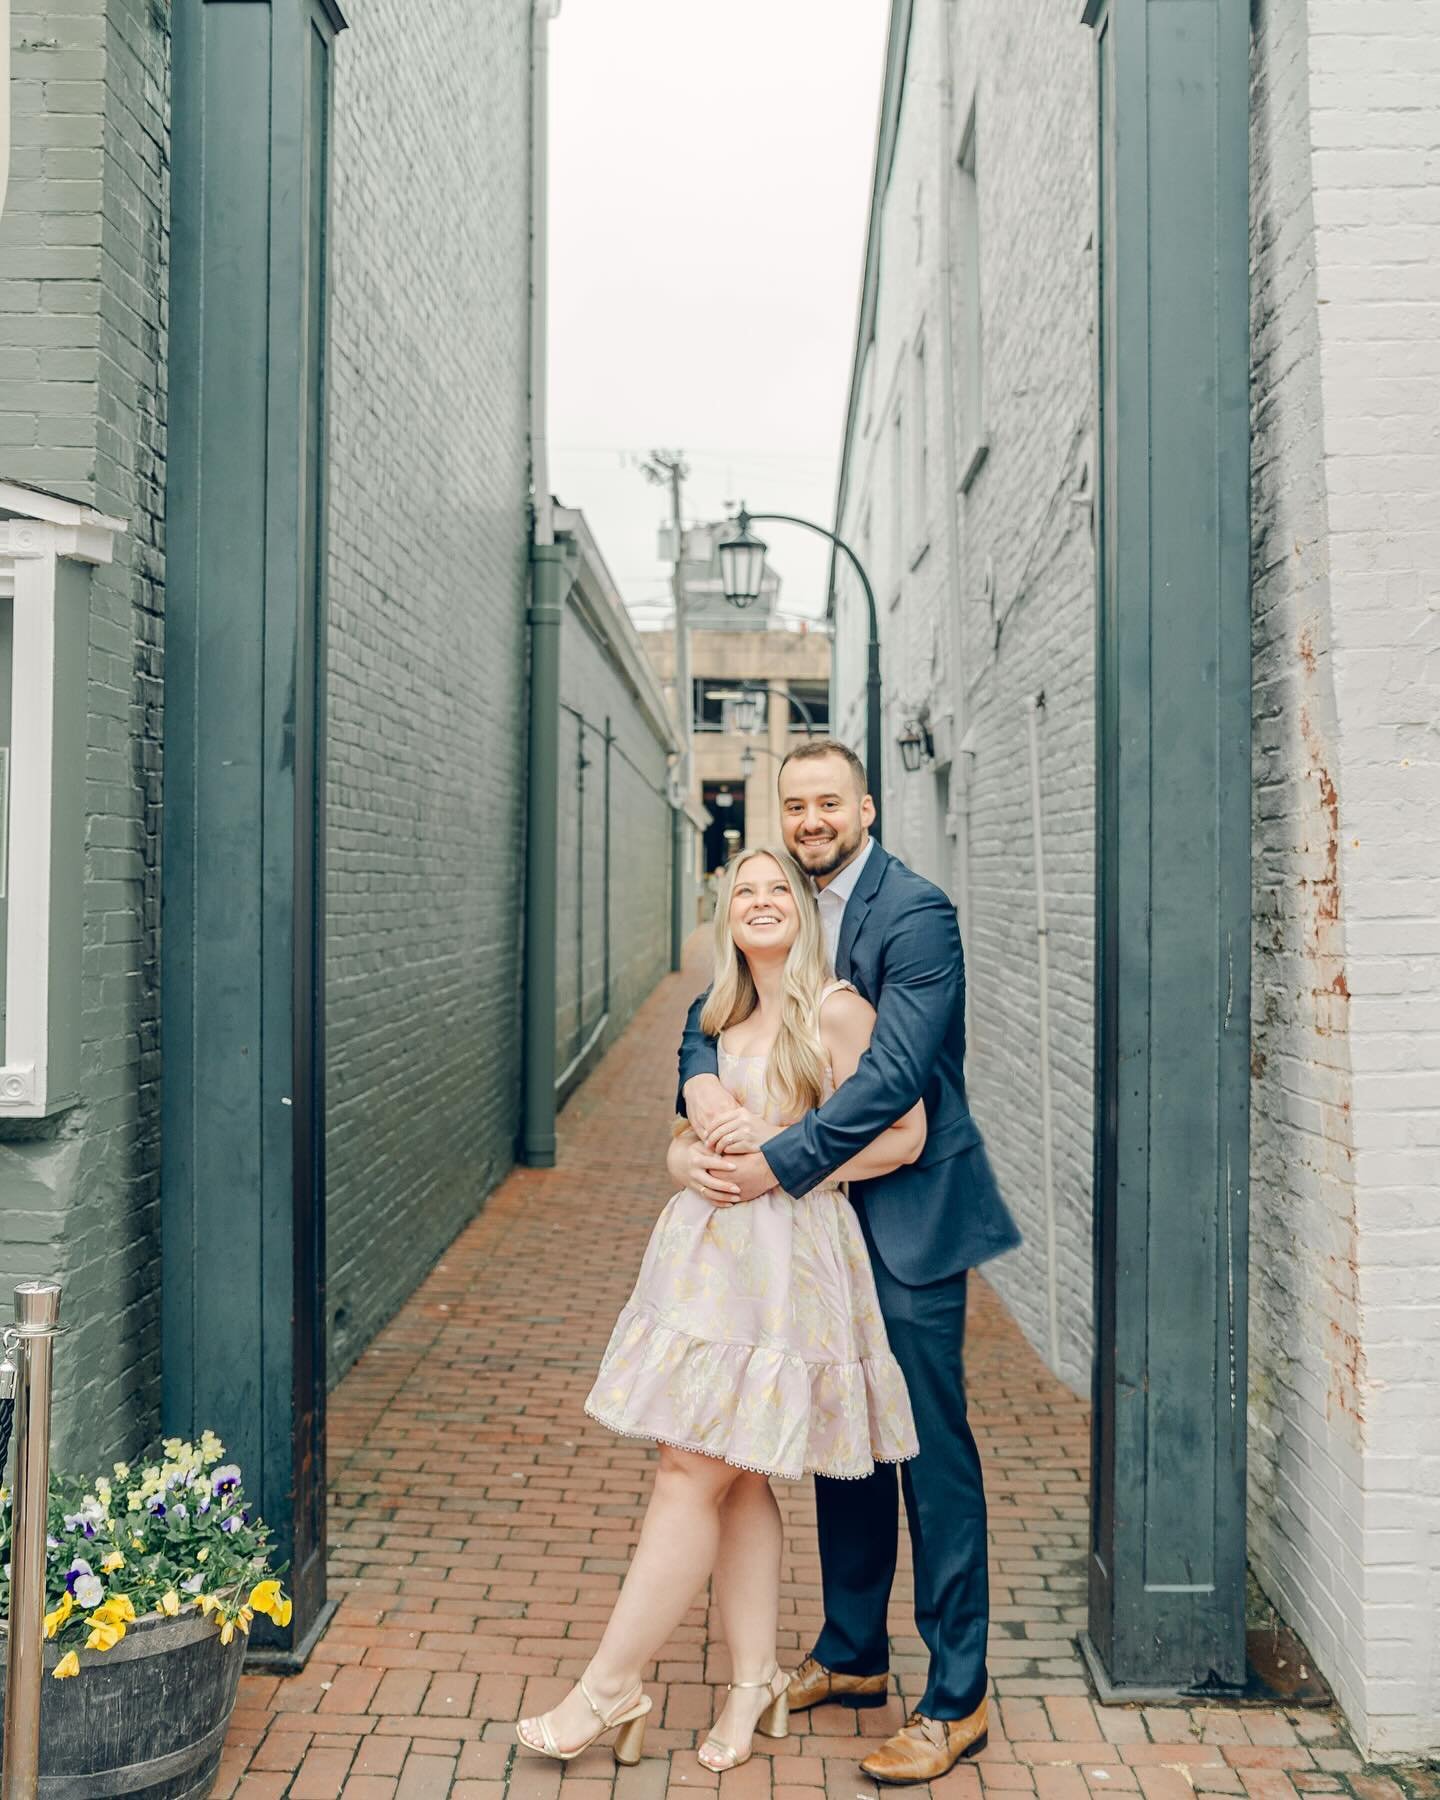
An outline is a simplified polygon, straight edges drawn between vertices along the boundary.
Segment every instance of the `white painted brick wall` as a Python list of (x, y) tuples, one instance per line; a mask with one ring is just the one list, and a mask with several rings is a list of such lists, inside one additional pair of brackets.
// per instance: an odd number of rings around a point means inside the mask
[[(969, 1089), (1005, 1194), (1026, 1236), (1023, 1247), (988, 1270), (1030, 1338), (1048, 1353), (1047, 1267), (1039, 1121), (1038, 970), (1027, 712), (1030, 696), (1045, 692), (1039, 742), (1049, 924), (1060, 1371), (1076, 1388), (1088, 1385), (1091, 1336), (1091, 948), (1093, 905), (1093, 561), (1087, 506), (1071, 504), (1090, 455), (1093, 267), (1087, 237), (1094, 206), (1091, 40), (1072, 10), (1041, 0), (980, 0), (962, 7), (917, 0), (898, 143), (884, 209), (871, 429), (853, 443), (845, 526), (874, 579), (881, 608), (888, 846), (948, 890), (960, 905), (970, 989)], [(951, 596), (943, 423), (947, 402), (964, 418), (965, 393), (946, 396), (942, 350), (942, 188), (955, 154), (941, 159), (943, 31), (953, 14), (956, 140), (975, 102), (984, 410), (989, 456), (959, 508), (959, 571)], [(836, 655), (841, 730), (863, 749), (864, 611), (848, 588), (841, 605)], [(948, 786), (932, 769), (905, 775), (894, 742), (908, 715), (927, 706), (936, 724), (939, 755), (967, 728), (974, 753), (952, 761)], [(914, 341), (923, 331), (928, 394), (925, 519), (913, 521)], [(893, 541), (892, 416), (897, 399), (904, 407), (903, 542)], [(964, 371), (961, 337), (956, 331), (957, 384)]]
[(1366, 1747), (1376, 1756), (1434, 1751), (1440, 1739), (1440, 1240), (1434, 1209), (1440, 1145), (1440, 770), (1433, 746), (1440, 686), (1440, 204), (1432, 151), (1440, 136), (1440, 6), (1433, 0), (1269, 0), (1257, 7), (1252, 172), (1255, 397), (1256, 917), (1251, 1352), (1252, 1557), (1263, 1584), (1306, 1639)]
[[(1253, 185), (1255, 898), (1250, 1451), (1252, 1556), (1264, 1587), (1301, 1633), (1372, 1753), (1434, 1752), (1440, 1730), (1440, 1232), (1434, 1209), (1440, 1158), (1440, 759), (1440, 182), (1440, 0), (1259, 0), (1254, 8)], [(1050, 920), (1063, 1374), (1083, 1386), (1090, 1356), (1090, 1250), (1093, 568), (1086, 510), (1068, 504), (1091, 453), (1092, 46), (1067, 10), (1027, 3), (956, 8), (957, 126), (976, 91), (987, 462), (961, 507), (958, 605), (946, 587), (938, 306), (939, 0), (917, 0), (906, 103), (885, 207), (873, 422), (854, 444), (846, 521), (881, 591), (888, 753), (908, 711), (961, 712), (974, 746), (967, 833), (947, 881), (968, 924), (973, 1102), (1028, 1243), (993, 1275), (1033, 1342), (1046, 1349), (1039, 1170), (1034, 910), (1024, 699), (1044, 687), (1041, 770)], [(889, 414), (922, 325), (932, 386), (928, 552), (910, 568), (920, 531), (892, 550)], [(928, 874), (948, 866), (929, 774), (906, 776), (888, 769), (889, 843)], [(847, 589), (837, 635), (837, 686), (845, 735), (863, 742), (863, 619)]]

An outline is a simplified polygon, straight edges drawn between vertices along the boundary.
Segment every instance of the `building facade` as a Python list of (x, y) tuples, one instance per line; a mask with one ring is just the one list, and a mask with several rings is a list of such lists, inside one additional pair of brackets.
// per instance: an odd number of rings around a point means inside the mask
[[(1433, 1753), (1440, 1711), (1440, 1645), (1436, 1636), (1440, 1247), (1427, 1204), (1437, 1153), (1436, 963), (1435, 762), (1419, 748), (1435, 711), (1436, 486), (1430, 418), (1437, 368), (1435, 183), (1422, 147), (1436, 131), (1434, 5), (1412, 0), (1384, 8), (1269, 0), (1251, 10), (1253, 881), (1249, 1366), (1249, 1558), (1263, 1589), (1308, 1646), (1369, 1753)], [(860, 550), (880, 594), (887, 748), (913, 723), (931, 752), (914, 775), (886, 764), (887, 842), (956, 898), (968, 953), (973, 1103), (1028, 1241), (992, 1277), (1032, 1340), (1075, 1387), (1087, 1385), (1094, 1343), (1091, 1248), (1094, 1037), (1097, 130), (1093, 43), (1076, 7), (922, 0), (896, 8), (836, 525)], [(848, 741), (863, 743), (864, 611), (841, 569), (836, 598), (836, 709)], [(1047, 1171), (1056, 1228), (1045, 1229)]]
[[(807, 735), (826, 736), (830, 731), (830, 640), (827, 628), (782, 625), (777, 614), (779, 579), (767, 568), (755, 607), (740, 610), (725, 600), (716, 547), (727, 527), (697, 526), (685, 530), (685, 553), (680, 565), (687, 638), (690, 804), (709, 815), (697, 845), (700, 880), (714, 875), (734, 850), (748, 844), (772, 844), (781, 842), (777, 779), (783, 757)], [(641, 642), (675, 712), (676, 647), (673, 627), (643, 632)]]
[[(545, 844), (526, 834), (533, 603), (532, 468), (543, 422), (544, 344), (533, 291), (543, 236), (544, 5), (448, 0), (417, 19), (381, 0), (176, 5), (90, 0), (15, 11), (12, 176), (0, 225), (0, 794), (27, 867), (0, 891), (6, 1053), (0, 1068), (0, 1286), (28, 1275), (60, 1279), (69, 1334), (57, 1362), (56, 1464), (94, 1470), (171, 1430), (219, 1430), (279, 1537), (297, 1599), (289, 1656), (324, 1611), (324, 1396), (512, 1165), (520, 1123), (526, 1025), (552, 1035), (566, 1094), (668, 966), (671, 726), (657, 685), (579, 514), (560, 515), (568, 808)], [(540, 1022), (524, 1018), (527, 863), (546, 854), (560, 873), (559, 1005)]]

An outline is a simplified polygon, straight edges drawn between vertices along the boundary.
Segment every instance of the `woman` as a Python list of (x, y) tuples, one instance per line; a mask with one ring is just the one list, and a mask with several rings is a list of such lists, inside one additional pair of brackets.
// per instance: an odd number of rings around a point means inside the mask
[[(698, 1755), (706, 1767), (720, 1773), (749, 1760), (753, 1734), (787, 1735), (787, 1680), (775, 1657), (783, 1530), (769, 1476), (865, 1477), (878, 1461), (905, 1461), (917, 1448), (907, 1392), (886, 1340), (863, 1234), (839, 1181), (877, 1176), (918, 1158), (926, 1135), (920, 1104), (820, 1188), (796, 1199), (775, 1190), (748, 1204), (718, 1205), (685, 1187), (668, 1202), (652, 1234), (634, 1291), (616, 1326), (585, 1410), (617, 1432), (656, 1440), (660, 1466), (634, 1558), (596, 1654), (573, 1691), (550, 1714), (519, 1722), (521, 1743), (566, 1761), (613, 1728), (617, 1762), (638, 1761), (649, 1707), (641, 1676), (711, 1578), (734, 1674), (726, 1705)], [(849, 985), (829, 978), (818, 908), (808, 880), (784, 851), (754, 850), (735, 857), (722, 879), (715, 920), (715, 978), (702, 1022), (719, 1040), (720, 1073), (738, 1103), (710, 1132), (709, 1145), (731, 1154), (758, 1148), (852, 1074), (869, 1042), (875, 1013)], [(668, 1156), (671, 1176), (682, 1182), (695, 1133), (682, 1126)]]

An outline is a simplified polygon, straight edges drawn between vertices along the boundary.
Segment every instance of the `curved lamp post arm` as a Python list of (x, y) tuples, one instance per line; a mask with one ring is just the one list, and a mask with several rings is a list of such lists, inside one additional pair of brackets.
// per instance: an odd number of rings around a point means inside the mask
[(738, 684), (741, 690), (753, 693), (764, 693), (787, 700), (801, 715), (807, 735), (815, 735), (815, 722), (807, 704), (788, 688), (780, 688), (762, 682), (746, 680), (742, 678)]
[(876, 812), (871, 834), (880, 839), (883, 784), (878, 613), (873, 587), (865, 569), (854, 549), (835, 532), (813, 521), (798, 516), (778, 513), (750, 513), (742, 507), (737, 519), (743, 532), (750, 522), (782, 522), (799, 526), (825, 538), (847, 557), (861, 584), (868, 609), (866, 771)]

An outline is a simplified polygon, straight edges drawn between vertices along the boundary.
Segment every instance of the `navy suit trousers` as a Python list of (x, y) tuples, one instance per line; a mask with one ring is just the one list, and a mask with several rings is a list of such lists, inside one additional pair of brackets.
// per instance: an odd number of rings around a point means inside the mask
[[(912, 1547), (916, 1626), (930, 1653), (927, 1687), (916, 1709), (929, 1718), (960, 1719), (975, 1711), (987, 1692), (986, 1656), (989, 1616), (986, 1507), (980, 1461), (967, 1416), (962, 1360), (967, 1288), (965, 1272), (925, 1286), (905, 1286), (891, 1275), (870, 1244), (878, 1295), (893, 1351), (907, 1380), (920, 1452), (899, 1471)], [(860, 1482), (816, 1476), (817, 1514), (826, 1620), (813, 1654), (829, 1670), (859, 1675), (877, 1674), (889, 1668), (887, 1613), (898, 1553), (897, 1470), (884, 1464)]]

